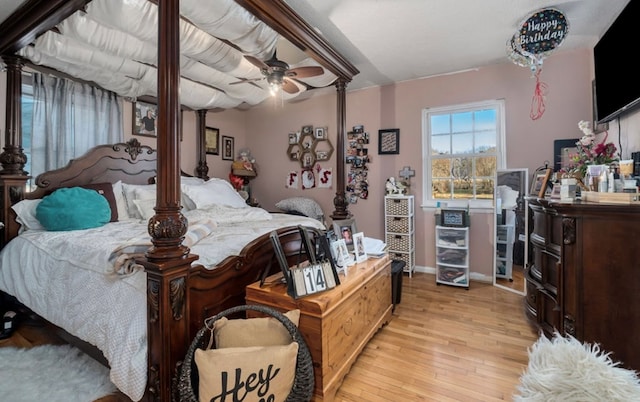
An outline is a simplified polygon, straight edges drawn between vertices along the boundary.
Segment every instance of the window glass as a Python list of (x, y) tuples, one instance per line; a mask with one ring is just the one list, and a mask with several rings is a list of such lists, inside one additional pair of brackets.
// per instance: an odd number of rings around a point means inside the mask
[(504, 105), (502, 100), (495, 100), (448, 107), (423, 109), (424, 175), (424, 200), (492, 200), (494, 192), (494, 180), (496, 169), (503, 166), (504, 122), (503, 115)]

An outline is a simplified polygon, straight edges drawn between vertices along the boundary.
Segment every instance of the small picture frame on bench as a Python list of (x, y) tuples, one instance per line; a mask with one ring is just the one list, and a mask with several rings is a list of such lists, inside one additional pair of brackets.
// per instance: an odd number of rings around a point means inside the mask
[(364, 232), (358, 232), (353, 235), (354, 251), (355, 259), (356, 263), (364, 262), (367, 258), (367, 255), (365, 251), (364, 244)]

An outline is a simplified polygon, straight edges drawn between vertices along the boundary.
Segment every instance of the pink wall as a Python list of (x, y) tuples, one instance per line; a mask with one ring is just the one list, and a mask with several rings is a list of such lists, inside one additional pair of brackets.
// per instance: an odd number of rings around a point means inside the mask
[[(507, 168), (528, 168), (531, 172), (546, 161), (553, 162), (553, 143), (555, 139), (574, 138), (580, 135), (577, 125), (578, 121), (591, 119), (591, 51), (584, 50), (559, 53), (545, 60), (540, 79), (547, 84), (546, 111), (539, 120), (530, 119), (530, 108), (535, 82), (529, 69), (507, 63), (483, 67), (477, 71), (405, 82), (347, 93), (347, 129), (361, 123), (370, 134), (369, 198), (350, 205), (349, 209), (356, 219), (357, 225), (368, 237), (384, 238), (383, 205), (384, 183), (389, 176), (398, 176), (398, 171), (404, 166), (410, 166), (418, 173), (412, 181), (412, 192), (416, 197), (416, 260), (418, 266), (431, 267), (435, 265), (433, 208), (419, 208), (422, 201), (421, 171), (422, 167), (421, 112), (424, 107), (436, 107), (492, 99), (504, 99), (506, 104)], [(293, 196), (311, 197), (320, 203), (328, 215), (333, 211), (334, 190), (323, 189), (293, 190), (284, 188), (285, 176), (291, 170), (300, 170), (300, 165), (289, 160), (286, 154), (289, 132), (299, 130), (302, 125), (329, 126), (329, 138), (335, 143), (336, 129), (336, 100), (334, 93), (289, 103), (282, 108), (269, 104), (254, 108), (242, 115), (246, 129), (246, 141), (260, 166), (260, 174), (252, 183), (254, 194), (265, 209), (275, 210), (274, 204), (281, 199)], [(472, 211), (471, 234), (471, 271), (491, 278), (493, 259), (493, 211)], [(378, 129), (400, 128), (400, 155), (378, 155)], [(235, 111), (215, 113), (213, 119), (218, 119)], [(334, 153), (329, 165), (335, 169), (337, 161)]]
[[(557, 139), (578, 138), (581, 134), (577, 126), (578, 120), (591, 120), (591, 96), (592, 58), (590, 49), (554, 53), (544, 61), (541, 80), (547, 84), (546, 111), (540, 119), (532, 120), (529, 116), (535, 81), (528, 69), (509, 63), (482, 67), (475, 71), (397, 83), (392, 85), (347, 92), (347, 129), (361, 123), (370, 134), (369, 199), (350, 205), (349, 209), (356, 219), (358, 228), (370, 237), (384, 238), (383, 209), (384, 183), (389, 176), (396, 176), (404, 165), (416, 170), (411, 191), (416, 197), (416, 260), (418, 266), (431, 267), (435, 266), (433, 208), (420, 208), (422, 199), (421, 109), (492, 99), (505, 99), (507, 168), (527, 168), (531, 172), (546, 161), (553, 162), (553, 141)], [(310, 197), (319, 202), (328, 216), (332, 213), (335, 189), (285, 189), (285, 177), (290, 170), (300, 170), (299, 163), (290, 161), (286, 152), (288, 145), (288, 133), (299, 130), (304, 125), (327, 126), (330, 140), (336, 147), (336, 94), (329, 89), (329, 95), (321, 94), (280, 105), (269, 102), (249, 110), (210, 111), (207, 115), (207, 126), (219, 128), (220, 134), (235, 137), (235, 151), (248, 146), (258, 163), (259, 175), (251, 184), (254, 194), (266, 210), (275, 211), (275, 203), (284, 198), (295, 196)], [(471, 271), (491, 278), (493, 259), (493, 211), (471, 210)], [(182, 168), (192, 174), (196, 166), (195, 147), (195, 113), (185, 111), (183, 117)], [(624, 158), (640, 148), (640, 112), (620, 119), (620, 132)], [(400, 155), (378, 155), (378, 129), (400, 128)], [(227, 178), (231, 162), (222, 160), (221, 155), (208, 155), (209, 176)], [(125, 101), (124, 133), (130, 133), (131, 109)], [(4, 102), (6, 75), (0, 72), (0, 102)], [(332, 168), (335, 174), (337, 160), (335, 151), (330, 161), (321, 165)], [(5, 106), (0, 108), (0, 128), (4, 129)], [(154, 139), (139, 136), (141, 142), (154, 146)], [(611, 127), (617, 138), (618, 122), (614, 122)]]

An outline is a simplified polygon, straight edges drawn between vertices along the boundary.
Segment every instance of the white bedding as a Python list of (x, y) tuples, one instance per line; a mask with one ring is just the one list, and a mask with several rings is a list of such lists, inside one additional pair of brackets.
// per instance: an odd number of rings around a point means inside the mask
[[(62, 232), (50, 232), (39, 230), (28, 230), (7, 244), (0, 254), (0, 289), (16, 297), (35, 312), (70, 333), (98, 347), (108, 360), (111, 368), (110, 376), (113, 383), (132, 400), (141, 400), (146, 384), (147, 357), (146, 318), (146, 274), (140, 269), (126, 276), (114, 275), (107, 262), (113, 250), (134, 239), (138, 242), (147, 230), (146, 220), (129, 220), (110, 223), (100, 228)], [(190, 223), (212, 218), (215, 222), (213, 233), (190, 247), (192, 252), (201, 257), (196, 263), (211, 268), (228, 256), (237, 254), (250, 241), (277, 228), (301, 224), (317, 228), (324, 228), (319, 221), (306, 217), (282, 214), (270, 214), (259, 208), (236, 209), (221, 207), (212, 207), (206, 210), (195, 210), (184, 213)]]

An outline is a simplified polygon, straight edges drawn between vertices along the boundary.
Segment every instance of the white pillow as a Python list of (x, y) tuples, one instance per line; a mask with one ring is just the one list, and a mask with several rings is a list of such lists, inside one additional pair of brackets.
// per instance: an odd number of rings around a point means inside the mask
[(182, 185), (182, 190), (193, 202), (198, 210), (213, 205), (219, 205), (237, 208), (245, 208), (249, 207), (245, 201), (231, 185), (227, 180), (213, 178), (203, 184), (199, 185)]
[(196, 177), (182, 176), (181, 177), (181, 184), (192, 185), (200, 185), (205, 183), (205, 180), (201, 178)]
[(191, 177), (181, 176), (181, 192), (182, 190), (181, 199), (181, 203), (185, 211), (188, 211), (196, 209), (196, 205), (188, 196), (184, 191), (184, 185), (201, 185), (205, 183), (205, 180), (200, 178), (195, 177)]
[(118, 181), (112, 184), (113, 191), (115, 196), (118, 215), (118, 220), (125, 220), (130, 218), (127, 209), (126, 199), (125, 198), (122, 185), (122, 181)]
[(21, 225), (19, 232), (21, 233), (27, 230), (46, 230), (36, 217), (36, 210), (38, 205), (43, 199), (36, 199), (32, 200), (28, 199), (24, 199), (11, 207), (15, 212), (17, 216), (16, 221)]
[(144, 220), (148, 220), (156, 214), (154, 208), (156, 205), (156, 198), (147, 198), (145, 199), (134, 199), (133, 201), (137, 208), (138, 212)]
[(123, 192), (126, 202), (127, 211), (130, 218), (139, 219), (143, 218), (134, 202), (135, 199), (144, 198), (148, 198), (152, 193), (155, 199), (156, 184), (146, 185), (137, 185), (122, 183)]

